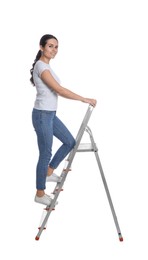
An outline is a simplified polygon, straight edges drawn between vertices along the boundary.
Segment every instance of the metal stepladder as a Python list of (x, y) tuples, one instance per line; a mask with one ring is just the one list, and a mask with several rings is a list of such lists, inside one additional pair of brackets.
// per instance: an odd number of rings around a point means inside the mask
[[(50, 205), (51, 206), (46, 206), (43, 213), (41, 222), (38, 233), (37, 234), (35, 238), (36, 240), (40, 240), (39, 239), (43, 230), (46, 229), (47, 222), (49, 217), (51, 213), (55, 208), (56, 202), (58, 197), (60, 193), (63, 189), (62, 188), (66, 179), (68, 173), (71, 167), (73, 160), (75, 156), (76, 152), (94, 152), (100, 172), (104, 186), (108, 200), (112, 214), (117, 231), (119, 239), (119, 241), (123, 241), (123, 239), (119, 225), (115, 211), (110, 194), (103, 170), (98, 153), (98, 149), (93, 137), (93, 135), (91, 130), (87, 125), (92, 113), (93, 109), (94, 108), (90, 105), (89, 105), (76, 137), (76, 144), (72, 151), (69, 154), (67, 159), (66, 160), (66, 164), (61, 174), (61, 182), (57, 183), (54, 189), (53, 194), (54, 196)], [(82, 138), (85, 131), (89, 134), (90, 139), (91, 143), (80, 143)]]

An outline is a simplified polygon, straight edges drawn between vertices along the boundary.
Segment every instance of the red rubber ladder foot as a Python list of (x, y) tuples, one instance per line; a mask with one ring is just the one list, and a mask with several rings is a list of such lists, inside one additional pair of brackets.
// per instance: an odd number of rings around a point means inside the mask
[(122, 233), (117, 234), (119, 235), (119, 241), (122, 242), (123, 242), (123, 238), (121, 234)]
[(37, 240), (38, 242), (39, 238), (38, 235), (37, 237), (36, 235), (35, 240)]

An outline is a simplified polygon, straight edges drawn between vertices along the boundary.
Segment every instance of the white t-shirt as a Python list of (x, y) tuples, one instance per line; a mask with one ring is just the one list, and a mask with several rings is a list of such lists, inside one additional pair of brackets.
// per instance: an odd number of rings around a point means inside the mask
[(42, 81), (41, 77), (41, 73), (45, 70), (49, 70), (52, 75), (57, 82), (60, 83), (60, 81), (56, 74), (54, 73), (49, 64), (47, 64), (40, 60), (38, 60), (35, 65), (34, 68), (33, 73), (33, 77), (35, 85), (37, 91), (36, 98), (34, 105), (34, 108), (39, 110), (56, 111), (57, 109), (58, 96), (56, 92), (55, 92), (48, 86)]

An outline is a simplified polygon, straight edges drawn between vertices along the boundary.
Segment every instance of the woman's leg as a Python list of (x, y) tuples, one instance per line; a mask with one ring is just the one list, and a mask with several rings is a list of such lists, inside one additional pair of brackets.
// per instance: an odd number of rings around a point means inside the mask
[(51, 161), (49, 165), (49, 167), (48, 171), (50, 172), (52, 171), (53, 173), (53, 169), (56, 169), (61, 162), (74, 147), (76, 143), (76, 142), (72, 135), (66, 127), (57, 116), (55, 116), (53, 122), (53, 135), (57, 138), (63, 143), (57, 151)]
[(39, 157), (36, 170), (36, 180), (37, 196), (43, 196), (44, 194), (46, 179), (49, 161), (50, 161), (52, 154), (53, 133), (53, 120), (55, 113), (54, 111), (50, 112), (51, 111), (43, 111), (34, 109), (32, 115), (33, 125), (35, 129), (37, 136), (38, 145), (39, 151)]

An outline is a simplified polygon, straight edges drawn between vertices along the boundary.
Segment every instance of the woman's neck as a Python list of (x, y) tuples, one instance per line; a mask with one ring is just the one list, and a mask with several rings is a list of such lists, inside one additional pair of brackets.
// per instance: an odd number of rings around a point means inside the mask
[(39, 59), (42, 61), (47, 64), (49, 64), (50, 60), (51, 59), (47, 59), (47, 58), (43, 56)]

